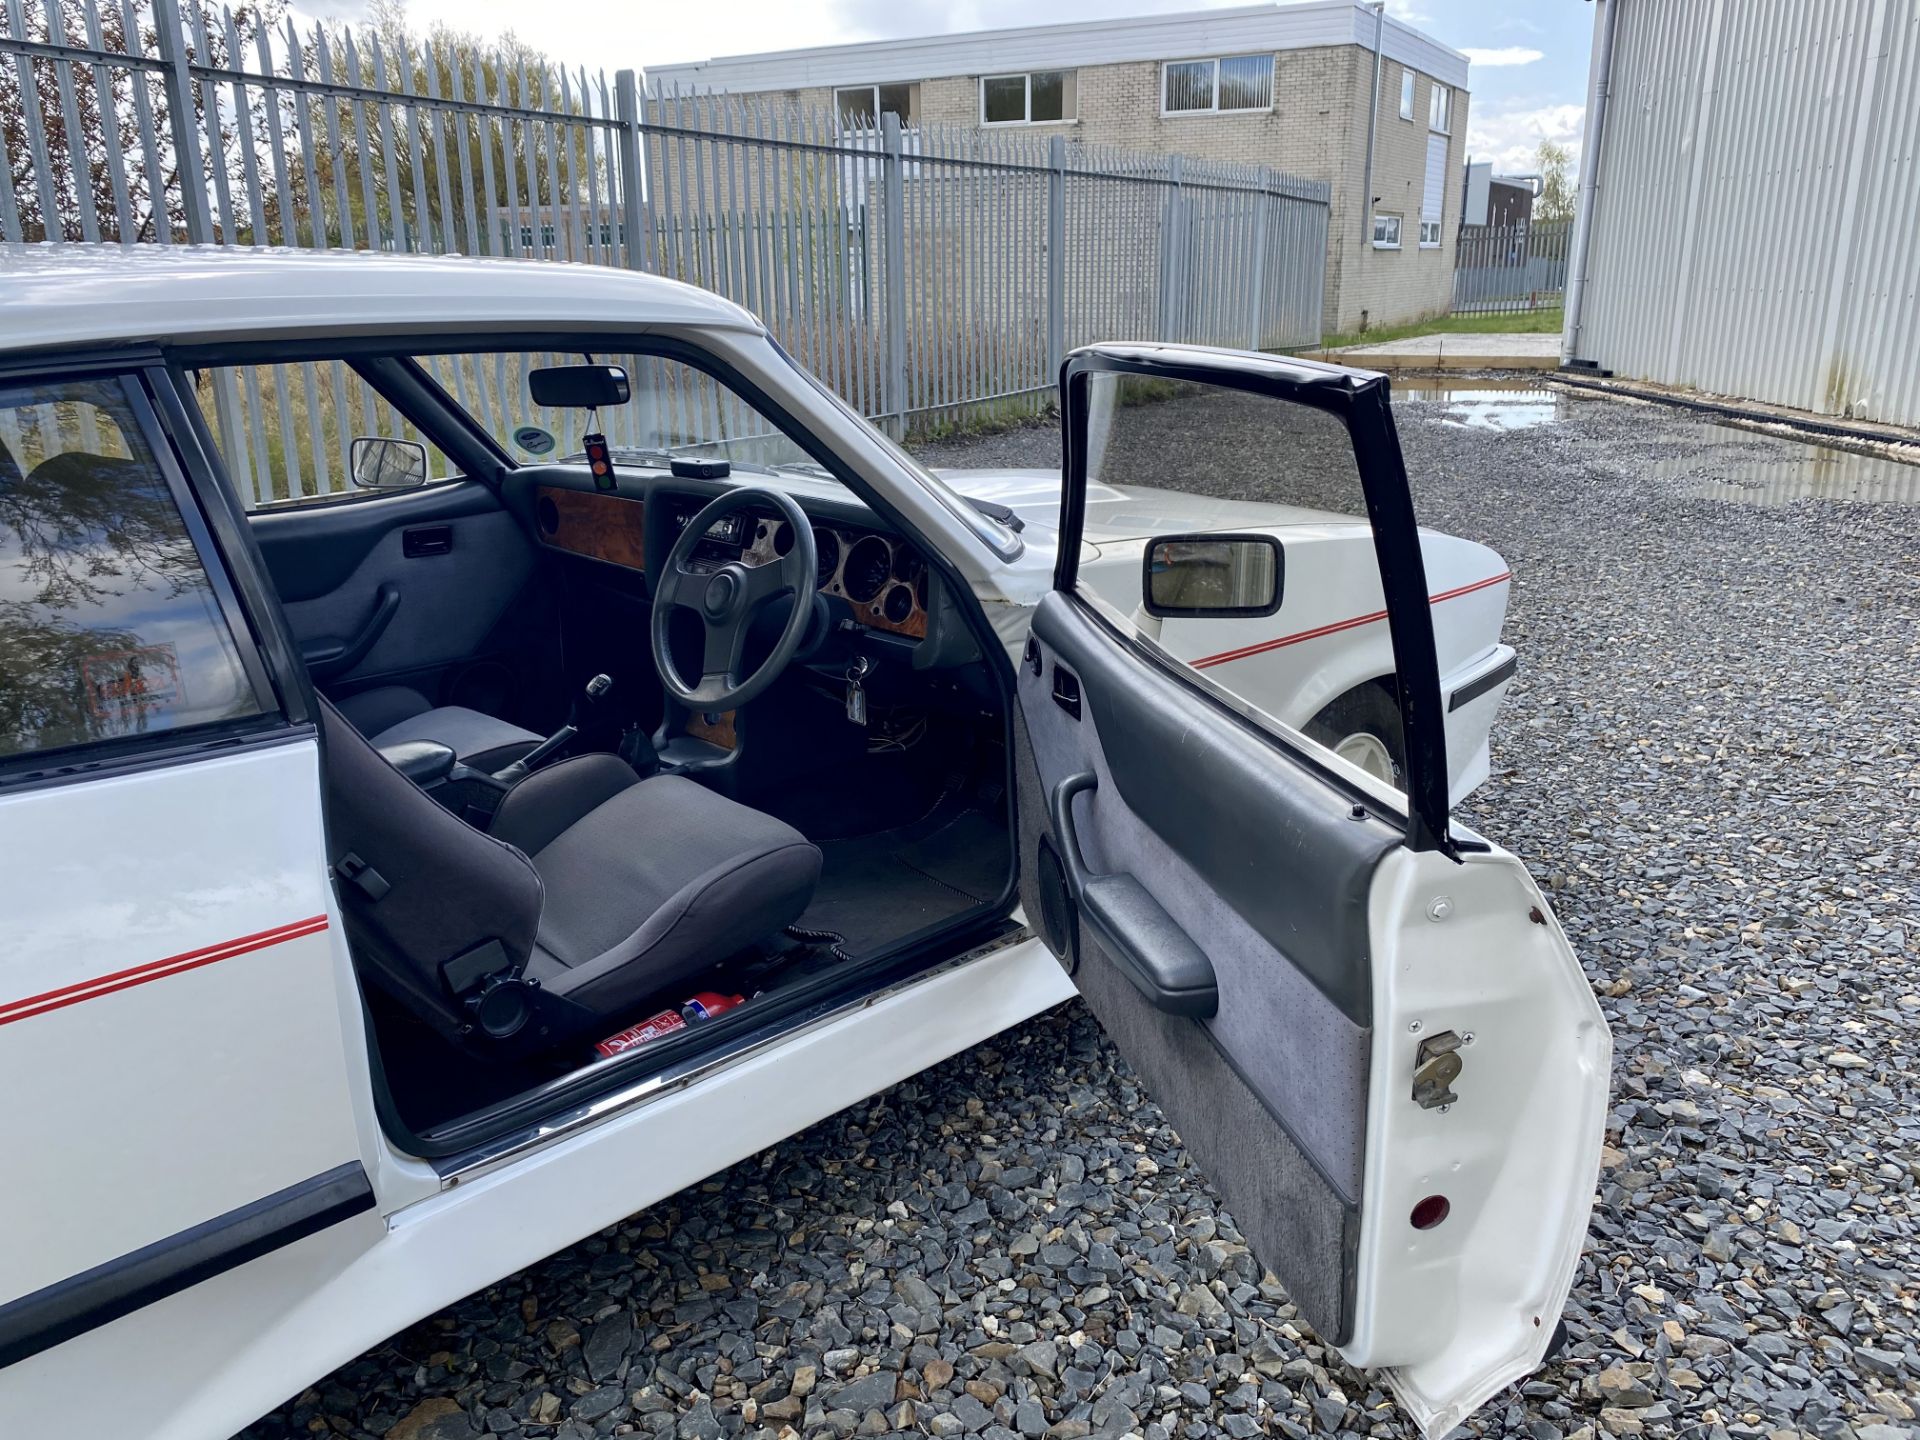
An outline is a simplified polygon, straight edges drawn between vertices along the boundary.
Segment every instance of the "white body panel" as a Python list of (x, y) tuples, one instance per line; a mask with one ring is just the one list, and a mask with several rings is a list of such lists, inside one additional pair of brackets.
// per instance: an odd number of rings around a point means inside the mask
[[(31, 1102), (11, 1106), (5, 1127), (10, 1164), (35, 1156), (0, 1187), (0, 1305), (361, 1157), (357, 1096), (366, 1093), (364, 1055), (349, 1057), (342, 1037), (360, 1047), (357, 996), (343, 1009), (336, 968), (337, 927), (321, 840), (317, 750), (311, 740), (0, 797), (0, 905), (8, 943), (0, 955), (0, 1092)], [(58, 1178), (52, 1191), (31, 1177)], [(0, 1393), (20, 1383), (6, 1374)]]
[[(1358, 1367), (1383, 1367), (1400, 1402), (1436, 1440), (1502, 1388), (1538, 1367), (1564, 1308), (1587, 1228), (1605, 1123), (1612, 1040), (1595, 997), (1564, 934), (1522, 863), (1498, 847), (1452, 862), (1435, 852), (1396, 851), (1379, 868), (1370, 894), (1375, 1018), (1359, 1277), (1363, 1304), (1345, 1357)], [(1419, 1038), (1450, 1030), (1466, 1041), (1451, 1107), (1426, 1109), (1410, 1101)], [(1436, 1194), (1451, 1202), (1449, 1218), (1430, 1230), (1415, 1230), (1409, 1221), (1416, 1203)]]
[[(222, 1440), (304, 1385), (416, 1320), (1073, 995), (1072, 984), (1040, 943), (1028, 938), (966, 965), (942, 971), (769, 1046), (684, 1088), (645, 1097), (578, 1133), (411, 1204), (395, 1205), (382, 1193), (380, 1213), (356, 1217), (0, 1372), (0, 1435), (45, 1434), (48, 1416), (59, 1414), (62, 1440), (118, 1440), (128, 1434), (128, 1414), (106, 1405), (72, 1406), (73, 1395), (97, 1391), (106, 1376), (117, 1394), (140, 1397), (140, 1434), (150, 1440)], [(389, 1156), (399, 1172), (425, 1172), (419, 1161)]]

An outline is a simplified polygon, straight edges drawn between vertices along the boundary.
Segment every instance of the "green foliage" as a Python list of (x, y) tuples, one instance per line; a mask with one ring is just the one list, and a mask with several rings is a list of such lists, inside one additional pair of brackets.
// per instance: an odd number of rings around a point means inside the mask
[(1566, 148), (1550, 141), (1542, 141), (1537, 152), (1537, 165), (1543, 181), (1542, 190), (1534, 204), (1533, 219), (1542, 222), (1569, 221), (1575, 216), (1576, 188), (1572, 173), (1571, 158)]

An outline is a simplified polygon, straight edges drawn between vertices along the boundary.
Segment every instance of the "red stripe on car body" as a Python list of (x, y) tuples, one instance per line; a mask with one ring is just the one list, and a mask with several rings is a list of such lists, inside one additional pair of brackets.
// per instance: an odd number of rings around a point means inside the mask
[(330, 923), (324, 914), (114, 972), (0, 1005), (0, 1026), (211, 964), (326, 930)]
[[(1235, 661), (1386, 619), (1389, 612), (1383, 610), (1193, 660), (1189, 663), (1196, 669), (1207, 668)], [(1510, 571), (1431, 595), (1429, 604), (1436, 604), (1508, 581), (1511, 577)]]

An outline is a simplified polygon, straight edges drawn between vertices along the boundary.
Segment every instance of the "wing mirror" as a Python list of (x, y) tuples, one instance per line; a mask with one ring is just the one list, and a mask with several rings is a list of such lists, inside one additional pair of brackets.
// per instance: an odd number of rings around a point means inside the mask
[(1284, 552), (1276, 537), (1254, 534), (1188, 534), (1155, 537), (1148, 543), (1143, 566), (1142, 604), (1148, 615), (1164, 618), (1259, 617), (1273, 614), (1280, 607), (1284, 573)]
[(421, 443), (382, 437), (356, 437), (350, 445), (350, 461), (353, 483), (358, 487), (370, 489), (404, 489), (425, 485), (427, 478), (427, 456), (425, 446)]
[(627, 370), (618, 366), (595, 364), (578, 364), (535, 368), (528, 372), (529, 394), (535, 405), (545, 408), (599, 409), (623, 405), (631, 398)]

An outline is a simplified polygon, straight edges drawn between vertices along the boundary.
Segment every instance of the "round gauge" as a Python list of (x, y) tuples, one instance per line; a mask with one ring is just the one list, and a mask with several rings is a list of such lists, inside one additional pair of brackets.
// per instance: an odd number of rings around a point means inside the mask
[(889, 546), (883, 538), (870, 535), (859, 539), (848, 551), (842, 577), (842, 586), (849, 598), (861, 604), (873, 601), (889, 578), (891, 559)]
[(916, 552), (909, 546), (902, 544), (894, 549), (892, 561), (892, 578), (911, 585), (924, 567), (924, 563)]
[(928, 609), (929, 577), (926, 567), (922, 565), (914, 586), (915, 598), (922, 611)]
[(837, 535), (832, 530), (820, 529), (815, 532), (817, 560), (816, 571), (816, 588), (823, 588), (832, 581), (840, 560), (840, 545)]
[(772, 548), (777, 556), (783, 557), (792, 551), (795, 541), (795, 536), (790, 526), (783, 521), (762, 521), (760, 533), (764, 536), (771, 527), (772, 539)]
[(915, 604), (913, 590), (907, 584), (896, 583), (888, 589), (882, 603), (882, 612), (887, 619), (896, 624), (904, 624), (912, 614)]

